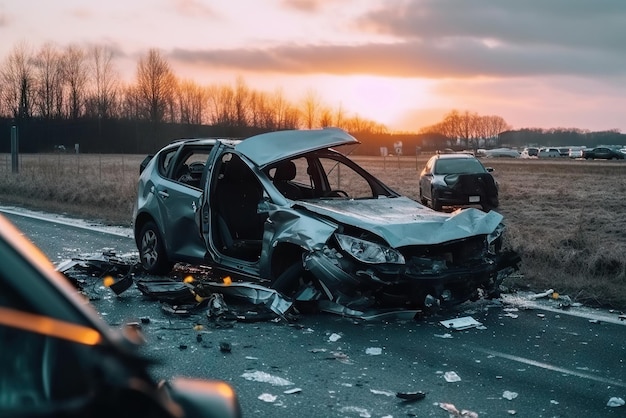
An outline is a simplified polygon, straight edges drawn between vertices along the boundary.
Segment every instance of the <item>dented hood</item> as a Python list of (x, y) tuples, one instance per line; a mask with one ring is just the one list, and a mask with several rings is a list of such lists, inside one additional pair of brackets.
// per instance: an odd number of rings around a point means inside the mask
[(292, 130), (272, 132), (258, 135), (248, 138), (236, 145), (235, 149), (244, 155), (261, 168), (278, 161), (303, 153), (331, 147), (337, 147), (342, 145), (355, 144), (360, 144), (358, 140), (343, 130), (338, 128), (323, 128), (325, 129), (305, 130)]
[(436, 212), (406, 197), (360, 200), (338, 200), (298, 201), (297, 206), (303, 207), (312, 212), (331, 218), (337, 222), (360, 228), (376, 234), (383, 238), (393, 247), (401, 247), (411, 245), (432, 245), (479, 235), (491, 234), (497, 228), (503, 217), (498, 213), (493, 211), (486, 213), (474, 208), (465, 209), (451, 214)]

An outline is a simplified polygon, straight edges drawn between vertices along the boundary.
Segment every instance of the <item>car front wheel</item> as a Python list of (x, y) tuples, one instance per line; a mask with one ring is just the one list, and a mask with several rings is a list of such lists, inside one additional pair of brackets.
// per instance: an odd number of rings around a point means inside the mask
[(173, 263), (168, 260), (163, 242), (159, 230), (154, 222), (147, 222), (143, 227), (140, 234), (139, 249), (141, 263), (143, 267), (149, 274), (162, 275), (169, 273), (173, 267)]

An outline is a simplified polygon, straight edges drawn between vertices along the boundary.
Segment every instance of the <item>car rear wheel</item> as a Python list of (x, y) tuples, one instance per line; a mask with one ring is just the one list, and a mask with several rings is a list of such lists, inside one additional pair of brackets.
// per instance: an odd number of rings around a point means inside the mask
[(431, 203), (432, 209), (436, 211), (440, 211), (442, 210), (442, 206), (437, 196), (437, 192), (433, 189), (432, 191), (431, 189)]
[(159, 230), (154, 222), (147, 222), (143, 227), (140, 234), (139, 249), (141, 263), (144, 269), (150, 274), (161, 275), (169, 273), (174, 265), (167, 257), (164, 245)]

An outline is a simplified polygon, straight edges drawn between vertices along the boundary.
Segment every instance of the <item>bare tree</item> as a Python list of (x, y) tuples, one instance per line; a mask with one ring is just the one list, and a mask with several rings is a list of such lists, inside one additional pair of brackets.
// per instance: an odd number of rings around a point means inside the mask
[(207, 91), (192, 80), (183, 80), (177, 84), (176, 96), (177, 106), (178, 120), (180, 123), (191, 124), (199, 124), (203, 123), (203, 117), (205, 110), (205, 104), (207, 100)]
[(317, 92), (311, 89), (307, 91), (307, 92), (301, 103), (301, 108), (304, 126), (309, 129), (311, 129), (317, 126), (320, 111), (321, 101)]
[(300, 126), (300, 113), (296, 107), (288, 102), (281, 89), (276, 89), (273, 94), (270, 100), (270, 106), (272, 110), (274, 123), (273, 122), (274, 129), (294, 129)]
[(18, 119), (29, 118), (32, 114), (32, 104), (34, 92), (34, 69), (32, 55), (30, 48), (26, 43), (17, 44), (6, 59), (0, 71), (0, 79), (3, 85), (2, 94), (2, 101), (8, 112), (13, 118)]
[(175, 88), (175, 78), (168, 62), (163, 58), (158, 50), (154, 49), (150, 49), (147, 55), (139, 60), (137, 71), (137, 86), (139, 103), (146, 118), (155, 123), (161, 122), (165, 120), (169, 105), (173, 101), (173, 97)]
[(63, 102), (63, 63), (62, 56), (58, 49), (51, 43), (46, 43), (41, 48), (36, 55), (33, 61), (35, 69), (34, 71), (35, 91), (35, 110), (39, 116), (48, 119), (55, 117), (62, 117), (61, 108), (59, 104)]
[(88, 53), (88, 66), (91, 84), (88, 100), (88, 108), (85, 112), (90, 116), (96, 117), (99, 119), (107, 119), (114, 116), (119, 93), (119, 75), (113, 64), (113, 50), (104, 46), (93, 46)]
[(68, 88), (67, 107), (67, 114), (70, 119), (76, 119), (83, 115), (86, 97), (86, 87), (88, 76), (84, 50), (74, 45), (70, 45), (66, 50), (63, 58), (64, 76), (64, 80)]
[(213, 85), (208, 88), (209, 96), (209, 120), (211, 124), (226, 127), (231, 127), (235, 125), (235, 110), (234, 99), (235, 93), (231, 87), (227, 85), (217, 86), (219, 85)]
[(234, 91), (233, 103), (234, 107), (235, 122), (235, 126), (240, 127), (245, 127), (249, 125), (248, 116), (247, 106), (249, 99), (250, 94), (250, 90), (246, 84), (242, 77), (238, 77), (236, 83)]
[(138, 87), (134, 85), (126, 85), (121, 88), (121, 99), (119, 116), (126, 119), (133, 120), (138, 120), (142, 118), (142, 105)]

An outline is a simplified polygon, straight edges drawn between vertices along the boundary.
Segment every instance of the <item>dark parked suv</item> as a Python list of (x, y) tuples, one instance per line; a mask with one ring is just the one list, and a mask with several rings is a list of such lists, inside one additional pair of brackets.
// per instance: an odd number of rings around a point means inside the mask
[(439, 154), (430, 158), (420, 174), (419, 185), (419, 194), (421, 201), (425, 205), (429, 203), (434, 210), (440, 211), (445, 206), (463, 206), (480, 205), (485, 212), (498, 207), (499, 203), (499, 196), (498, 187), (491, 173), (493, 168), (485, 168), (481, 162), (473, 155), (458, 153), (456, 154)]

